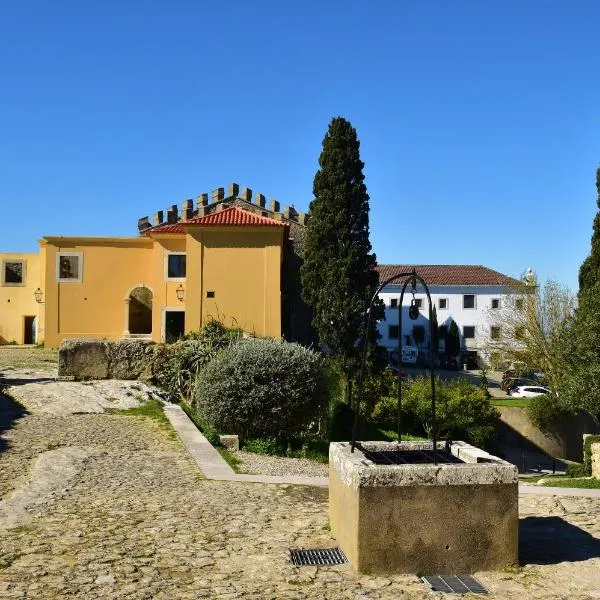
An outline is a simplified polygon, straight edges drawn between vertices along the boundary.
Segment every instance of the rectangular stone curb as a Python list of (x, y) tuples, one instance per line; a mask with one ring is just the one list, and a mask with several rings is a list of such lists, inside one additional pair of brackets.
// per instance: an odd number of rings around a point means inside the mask
[(165, 404), (163, 407), (165, 414), (186, 448), (207, 478), (212, 479), (229, 479), (235, 475), (234, 471), (202, 434), (197, 428), (180, 406), (173, 404)]
[(519, 494), (531, 494), (547, 496), (565, 496), (588, 497), (600, 498), (600, 489), (572, 488), (557, 487), (537, 486), (519, 484)]
[(173, 404), (164, 404), (163, 409), (165, 414), (186, 448), (203, 473), (208, 479), (228, 481), (282, 484), (328, 486), (328, 477), (276, 476), (239, 474), (235, 472), (197, 428), (180, 406)]

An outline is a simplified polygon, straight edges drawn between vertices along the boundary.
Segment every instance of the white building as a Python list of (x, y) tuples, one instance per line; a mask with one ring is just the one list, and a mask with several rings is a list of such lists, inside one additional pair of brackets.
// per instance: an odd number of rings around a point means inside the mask
[[(478, 265), (378, 265), (380, 283), (397, 274), (415, 270), (428, 286), (432, 302), (436, 309), (438, 326), (448, 328), (453, 319), (457, 324), (461, 345), (461, 361), (482, 359), (487, 363), (491, 361), (490, 350), (493, 346), (493, 341), (505, 336), (509, 332), (503, 331), (503, 322), (502, 310), (507, 302), (514, 302), (514, 295), (518, 293), (519, 281), (486, 267)], [(398, 306), (404, 279), (387, 285), (379, 294), (385, 305), (385, 321), (379, 322), (380, 344), (392, 351), (398, 348), (398, 336), (402, 334), (402, 346), (419, 346), (422, 352), (429, 352), (429, 307), (424, 287), (418, 284), (414, 299), (419, 308), (419, 317), (415, 321), (409, 318), (408, 310), (413, 298), (410, 284), (406, 287), (402, 311), (402, 333), (398, 329)], [(419, 340), (419, 331), (415, 331), (414, 327), (423, 328), (422, 333), (424, 340), (420, 345), (415, 342)], [(439, 349), (443, 354), (444, 342), (440, 338)], [(443, 328), (439, 337), (443, 339)]]

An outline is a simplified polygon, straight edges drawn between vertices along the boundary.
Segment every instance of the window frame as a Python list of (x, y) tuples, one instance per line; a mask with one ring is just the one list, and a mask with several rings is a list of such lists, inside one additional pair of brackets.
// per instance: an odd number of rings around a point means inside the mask
[[(27, 285), (27, 259), (23, 258), (19, 258), (11, 259), (6, 258), (1, 260), (1, 285), (4, 287), (23, 287)], [(10, 263), (21, 263), (22, 271), (22, 280), (20, 283), (14, 282), (10, 282), (6, 281), (6, 265)]]
[(396, 298), (391, 298), (389, 308), (395, 309), (393, 308), (398, 308), (398, 299)]
[[(501, 302), (500, 298), (492, 298), (491, 301), (491, 309), (494, 310), (499, 310), (501, 307)], [(497, 304), (497, 306), (494, 306), (494, 302), (498, 303)]]
[[(502, 329), (500, 325), (492, 325), (490, 328), (490, 339), (493, 340), (500, 340), (501, 338), (501, 329)], [(494, 331), (497, 330), (497, 336), (494, 336)]]
[[(388, 339), (393, 340), (391, 339), (397, 340), (399, 337), (400, 332), (399, 331), (399, 325), (388, 325)], [(394, 337), (392, 334), (392, 329), (396, 329), (396, 334)]]
[[(462, 301), (463, 307), (462, 305), (463, 310), (476, 310), (477, 307), (476, 294), (463, 294), (463, 303)], [(468, 295), (473, 297), (473, 306), (471, 307), (466, 307), (465, 304), (465, 299)]]
[(415, 298), (415, 304), (420, 311), (423, 310), (423, 298)]
[[(476, 326), (474, 325), (463, 325), (462, 330), (463, 337), (465, 340), (468, 339), (475, 339), (476, 335)], [(472, 328), (473, 332), (473, 336), (467, 336), (465, 332), (466, 328)]]
[[(441, 310), (449, 310), (449, 298), (447, 297), (443, 297), (445, 298), (438, 298), (438, 309)], [(441, 306), (441, 302), (443, 301), (447, 304), (443, 307)]]
[[(56, 282), (59, 283), (82, 283), (83, 275), (83, 251), (58, 251), (56, 254), (55, 270)], [(73, 256), (78, 257), (78, 276), (71, 278), (60, 278), (60, 261), (61, 257), (66, 257), (68, 256)]]
[[(164, 280), (170, 282), (185, 282), (187, 275), (187, 253), (184, 251), (165, 251), (164, 268)], [(170, 256), (174, 255), (179, 256), (185, 256), (186, 260), (186, 276), (182, 277), (169, 277), (169, 262)]]

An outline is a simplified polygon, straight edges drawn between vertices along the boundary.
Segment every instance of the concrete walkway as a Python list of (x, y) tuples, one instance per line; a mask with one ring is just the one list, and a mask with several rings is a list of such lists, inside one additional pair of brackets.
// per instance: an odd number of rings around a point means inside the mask
[[(221, 456), (178, 405), (174, 404), (164, 404), (164, 412), (188, 451), (206, 477), (213, 480), (282, 484), (322, 486), (328, 486), (328, 477), (274, 476), (237, 474)], [(519, 483), (519, 490), (520, 494), (533, 494), (541, 496), (568, 496), (577, 497), (600, 498), (600, 489), (587, 489), (535, 486)]]
[(164, 404), (164, 411), (171, 424), (181, 439), (186, 448), (206, 477), (213, 480), (250, 482), (280, 484), (328, 486), (328, 477), (275, 476), (239, 474), (235, 472), (197, 428), (180, 406), (173, 404)]

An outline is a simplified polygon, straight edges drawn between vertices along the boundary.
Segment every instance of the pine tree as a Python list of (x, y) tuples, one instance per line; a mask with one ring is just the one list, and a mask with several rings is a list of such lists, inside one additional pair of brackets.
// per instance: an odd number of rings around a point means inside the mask
[[(365, 313), (378, 282), (378, 275), (375, 269), (376, 261), (369, 239), (369, 198), (364, 182), (363, 163), (360, 159), (358, 138), (354, 128), (345, 118), (337, 117), (332, 119), (323, 141), (323, 147), (313, 185), (314, 200), (310, 203), (310, 219), (307, 230), (304, 257), (301, 273), (304, 299), (313, 309), (313, 326), (318, 335), (321, 346), (342, 359), (343, 370), (348, 383), (346, 398), (350, 401), (352, 376), (356, 368), (360, 349), (356, 342), (364, 339)], [(369, 338), (370, 345), (374, 346), (377, 338), (376, 321), (383, 318), (383, 305), (377, 302)]]
[(430, 341), (430, 344), (433, 344), (433, 349), (436, 356), (439, 349), (439, 329), (437, 317), (437, 313), (436, 306), (433, 304), (431, 316), (432, 325), (431, 329), (432, 331), (433, 337)]
[[(580, 268), (579, 275), (579, 292), (580, 296), (593, 287), (596, 283), (600, 282), (600, 210), (596, 214), (593, 225), (593, 232), (591, 242), (591, 250), (590, 254), (584, 261)], [(598, 197), (597, 202), (598, 208), (600, 209), (600, 168), (598, 168), (596, 174), (596, 184)]]

